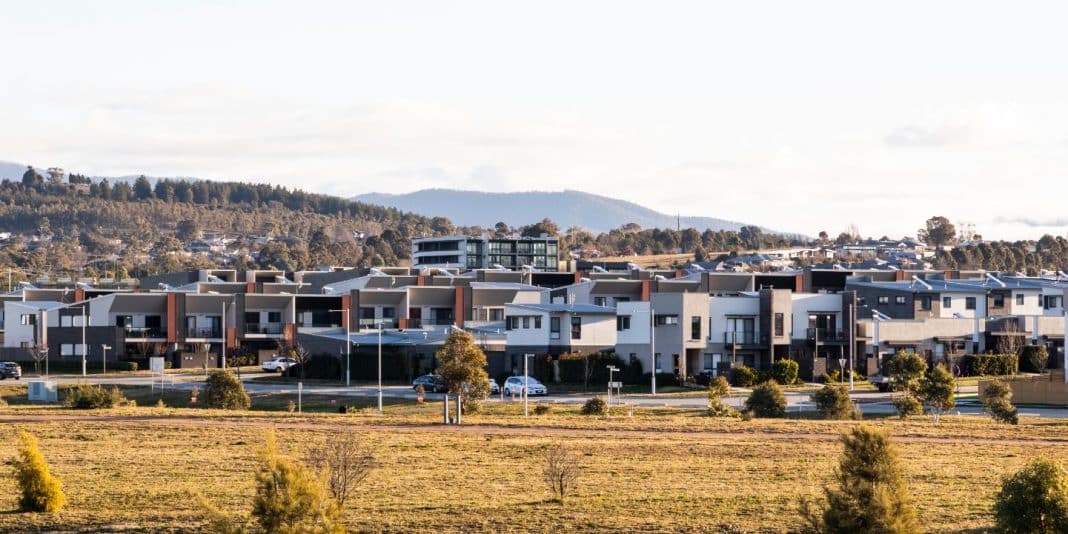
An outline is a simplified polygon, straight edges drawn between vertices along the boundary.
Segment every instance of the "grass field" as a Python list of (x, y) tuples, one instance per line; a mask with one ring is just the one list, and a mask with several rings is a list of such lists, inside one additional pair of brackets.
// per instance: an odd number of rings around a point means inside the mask
[[(392, 404), (382, 417), (367, 409), (355, 414), (288, 414), (288, 398), (253, 398), (261, 410), (238, 414), (199, 409), (150, 407), (153, 397), (141, 395), (140, 407), (81, 413), (56, 407), (13, 404), (0, 410), (0, 459), (13, 456), (16, 428), (35, 432), (70, 501), (60, 516), (15, 513), (15, 486), (10, 477), (0, 478), (0, 530), (143, 531), (190, 531), (202, 526), (204, 515), (193, 496), (198, 493), (229, 511), (248, 511), (258, 449), (268, 428), (276, 428), (282, 451), (298, 456), (302, 448), (341, 430), (355, 429), (374, 450), (381, 466), (367, 479), (345, 511), (350, 530), (402, 532), (439, 531), (711, 531), (726, 523), (754, 532), (781, 532), (797, 525), (795, 511), (799, 497), (817, 495), (832, 473), (840, 448), (836, 438), (855, 423), (806, 420), (714, 420), (695, 410), (648, 409), (599, 419), (579, 415), (577, 409), (556, 407), (551, 415), (524, 419), (518, 404), (492, 405), (482, 414), (465, 416), (464, 427), (440, 425), (440, 405)], [(894, 435), (906, 463), (910, 488), (924, 525), (934, 532), (982, 531), (992, 526), (990, 506), (1001, 476), (1016, 469), (1034, 455), (1068, 461), (1068, 422), (1032, 419), (1017, 427), (997, 426), (982, 418), (953, 416), (936, 426), (928, 419), (870, 421)], [(583, 467), (578, 492), (564, 504), (553, 503), (540, 479), (542, 449), (560, 442), (580, 453)], [(310, 401), (327, 413), (335, 405), (325, 398)], [(16, 390), (6, 387), (0, 393), (10, 397)]]

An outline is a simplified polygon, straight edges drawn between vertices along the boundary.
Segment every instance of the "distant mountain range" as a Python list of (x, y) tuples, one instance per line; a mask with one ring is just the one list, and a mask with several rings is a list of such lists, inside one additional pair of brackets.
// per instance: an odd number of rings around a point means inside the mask
[(549, 218), (563, 229), (575, 225), (593, 232), (604, 232), (633, 222), (644, 228), (675, 228), (677, 224), (684, 228), (738, 231), (746, 223), (709, 217), (684, 216), (680, 219), (630, 202), (580, 191), (491, 193), (485, 192), (447, 189), (426, 189), (404, 194), (371, 193), (355, 196), (352, 200), (391, 207), (426, 216), (445, 216), (456, 225), (490, 227), (502, 221), (512, 226), (521, 226)]

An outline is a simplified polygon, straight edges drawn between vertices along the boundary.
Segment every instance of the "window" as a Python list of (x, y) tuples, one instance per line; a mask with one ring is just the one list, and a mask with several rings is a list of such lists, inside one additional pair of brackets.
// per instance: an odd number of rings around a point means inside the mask
[(519, 317), (513, 317), (507, 317), (507, 324), (506, 326), (507, 330), (514, 330), (518, 328), (519, 321)]
[(866, 301), (867, 303), (866, 297), (861, 296), (857, 296), (857, 305), (860, 306), (866, 306)]
[(1005, 299), (1004, 294), (997, 293), (993, 295), (992, 302), (992, 306), (996, 308), (1000, 308), (1004, 307), (1004, 303)]
[(655, 320), (656, 326), (677, 325), (678, 323), (678, 315), (656, 315)]
[(889, 303), (889, 297), (887, 296), (878, 296), (878, 304), (881, 305), (888, 305)]
[(281, 316), (281, 312), (268, 312), (268, 323), (281, 323), (282, 321)]
[(1024, 305), (1025, 303), (1025, 296), (1022, 294), (1017, 294), (1016, 297), (1016, 304), (1019, 305)]
[(774, 318), (774, 336), (784, 336), (784, 313), (775, 313)]
[(976, 298), (974, 297), (966, 297), (965, 302), (966, 300), (965, 305), (966, 309), (971, 310), (977, 309), (976, 308)]
[(932, 308), (932, 296), (922, 296), (920, 300), (920, 304), (921, 310), (930, 311)]
[(32, 325), (36, 324), (36, 316), (32, 314), (22, 314), (20, 317), (20, 325)]
[(530, 317), (525, 316), (523, 317), (522, 318), (522, 328), (525, 329), (529, 329), (530, 327)]
[(550, 339), (560, 339), (560, 330), (561, 326), (559, 317), (550, 317)]
[(593, 301), (594, 305), (599, 306), (606, 306), (606, 297), (594, 297)]
[(375, 319), (375, 309), (370, 307), (362, 307), (359, 309), (360, 319)]
[[(396, 309), (392, 307), (383, 307), (382, 310), (382, 317), (386, 319), (391, 319), (395, 318), (396, 313)], [(270, 321), (273, 322), (275, 321)]]
[(571, 316), (571, 339), (576, 340), (581, 339), (582, 329), (582, 322), (580, 316)]
[(942, 306), (947, 309), (952, 308), (952, 297), (943, 297), (942, 300)]
[(536, 316), (533, 318), (534, 322), (534, 328), (536, 329), (540, 329), (542, 324), (542, 317), (540, 316)]
[(702, 322), (700, 316), (692, 316), (691, 321), (691, 340), (701, 340), (701, 330)]
[(246, 323), (254, 324), (258, 324), (260, 320), (260, 312), (245, 312), (244, 319)]
[(617, 316), (617, 331), (622, 331), (630, 329), (631, 316)]
[(903, 305), (906, 304), (906, 297), (904, 296), (895, 296), (895, 304), (899, 305)]
[(117, 315), (116, 318), (116, 326), (129, 328), (133, 326), (133, 319), (131, 315)]
[(1058, 307), (1058, 296), (1044, 296), (1044, 309), (1053, 309)]

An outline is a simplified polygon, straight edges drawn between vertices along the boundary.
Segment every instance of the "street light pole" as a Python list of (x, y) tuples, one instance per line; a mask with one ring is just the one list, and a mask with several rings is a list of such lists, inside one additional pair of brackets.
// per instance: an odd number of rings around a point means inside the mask
[(87, 318), (85, 304), (82, 307), (82, 371), (83, 378), (87, 376), (87, 353), (86, 332)]
[(524, 412), (525, 417), (529, 416), (528, 407), (529, 374), (528, 365), (528, 359), (535, 356), (534, 354), (526, 353), (523, 358), (524, 374), (524, 380), (522, 389)]
[(381, 320), (378, 320), (378, 390), (377, 394), (378, 406), (378, 411), (380, 415), (383, 413), (383, 400), (382, 377), (382, 328), (383, 324)]
[(651, 380), (651, 393), (654, 397), (656, 394), (656, 384), (657, 362), (655, 347), (655, 310), (650, 306), (650, 342)]
[(222, 367), (225, 371), (227, 367), (226, 362), (226, 344), (227, 340), (226, 323), (226, 302), (225, 299), (222, 303), (221, 325), (222, 333), (221, 331), (222, 338), (221, 349)]

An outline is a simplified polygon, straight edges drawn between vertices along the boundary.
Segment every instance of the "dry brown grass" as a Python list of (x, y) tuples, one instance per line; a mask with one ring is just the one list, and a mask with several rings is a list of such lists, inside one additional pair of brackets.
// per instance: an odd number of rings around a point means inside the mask
[[(342, 427), (358, 429), (380, 464), (345, 506), (350, 529), (365, 531), (706, 531), (728, 522), (752, 530), (783, 531), (797, 525), (795, 511), (799, 497), (816, 495), (829, 478), (840, 449), (835, 437), (855, 423), (814, 421), (724, 421), (675, 410), (643, 410), (630, 417), (589, 418), (577, 415), (578, 408), (557, 407), (551, 415), (522, 419), (520, 406), (488, 406), (486, 414), (466, 416), (464, 429), (437, 425), (440, 406), (395, 405), (384, 415), (290, 415), (283, 412), (226, 413), (204, 410), (139, 408), (81, 413), (52, 407), (14, 406), (0, 410), (0, 457), (13, 455), (16, 428), (35, 432), (55, 474), (63, 481), (70, 503), (59, 516), (8, 513), (16, 507), (11, 478), (0, 479), (0, 531), (60, 528), (85, 531), (184, 531), (199, 528), (205, 518), (192, 495), (198, 492), (227, 511), (248, 511), (256, 453), (268, 427), (276, 426), (281, 450), (295, 456)], [(990, 508), (1000, 477), (1022, 466), (1033, 455), (1068, 461), (1068, 421), (1029, 420), (1016, 427), (998, 426), (977, 417), (945, 417), (938, 427), (927, 421), (876, 420), (872, 423), (888, 430), (900, 445), (914, 499), (925, 526), (938, 533), (992, 528)], [(553, 502), (540, 478), (545, 448), (562, 441), (579, 456), (583, 471), (575, 494), (563, 505)]]

